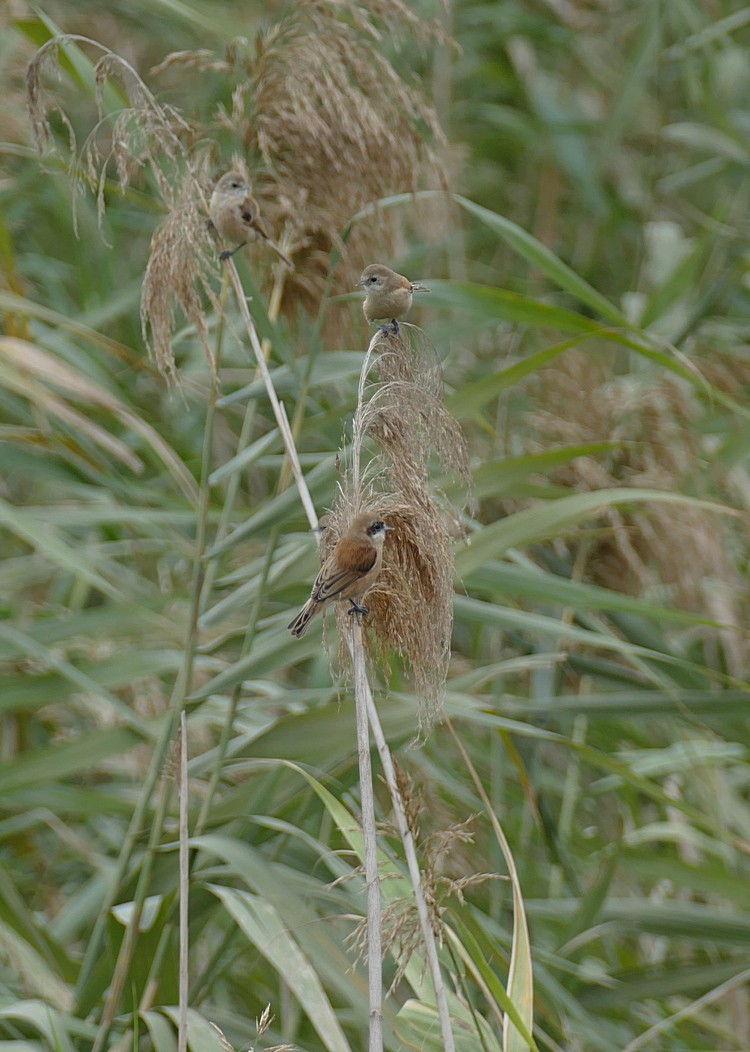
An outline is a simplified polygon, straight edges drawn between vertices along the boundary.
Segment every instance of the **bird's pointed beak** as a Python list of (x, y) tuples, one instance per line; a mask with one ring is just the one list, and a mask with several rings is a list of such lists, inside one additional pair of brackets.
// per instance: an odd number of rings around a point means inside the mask
[(365, 284), (364, 279), (361, 279), (355, 284), (359, 287), (363, 286)]
[(397, 528), (393, 526), (385, 523), (383, 525), (386, 532), (390, 532), (395, 530)]

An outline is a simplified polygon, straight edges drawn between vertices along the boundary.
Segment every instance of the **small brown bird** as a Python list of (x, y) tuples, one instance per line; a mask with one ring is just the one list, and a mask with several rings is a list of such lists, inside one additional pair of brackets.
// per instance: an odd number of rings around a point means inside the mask
[(258, 204), (252, 195), (248, 183), (241, 174), (235, 171), (229, 171), (219, 179), (213, 191), (209, 205), (209, 211), (211, 222), (223, 240), (236, 243), (235, 249), (223, 251), (219, 256), (222, 261), (230, 257), (247, 243), (257, 239), (264, 240), (287, 265), (292, 270), (293, 264), (271, 239), (259, 214)]
[(303, 635), (312, 617), (334, 600), (349, 600), (353, 612), (366, 613), (366, 608), (354, 602), (370, 588), (380, 572), (383, 548), (387, 532), (393, 529), (371, 512), (358, 515), (352, 522), (322, 566), (313, 585), (310, 598), (288, 627), (292, 634), (298, 638)]
[[(412, 306), (413, 293), (418, 291), (429, 292), (430, 290), (420, 283), (414, 283), (382, 264), (370, 264), (365, 268), (357, 285), (365, 288), (367, 295), (363, 305), (364, 315), (369, 323), (378, 323), (391, 320), (393, 333), (397, 334), (399, 330), (397, 319), (403, 318)], [(379, 325), (384, 332), (389, 332), (389, 325)]]

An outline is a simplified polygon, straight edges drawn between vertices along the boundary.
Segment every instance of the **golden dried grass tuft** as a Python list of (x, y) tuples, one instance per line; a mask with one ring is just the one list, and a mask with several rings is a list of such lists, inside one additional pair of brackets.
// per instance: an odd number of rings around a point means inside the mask
[[(442, 402), (442, 376), (437, 356), (423, 332), (413, 326), (402, 326), (398, 336), (379, 334), (373, 340), (364, 365), (354, 428), (352, 470), (341, 488), (331, 516), (331, 525), (325, 536), (325, 554), (358, 510), (376, 511), (394, 529), (385, 542), (382, 570), (367, 598), (366, 639), (370, 661), (382, 660), (388, 650), (395, 650), (410, 666), (419, 703), (419, 727), (425, 731), (441, 713), (443, 691), (449, 665), (452, 623), (453, 561), (449, 510), (440, 508), (429, 489), (429, 464), (434, 452), (445, 468), (462, 476), (468, 485), (468, 460), (463, 436)], [(361, 447), (366, 438), (374, 445), (371, 458), (358, 478)], [(364, 383), (372, 351), (380, 351), (376, 366), (378, 382)], [(337, 608), (340, 629), (344, 627), (347, 611)]]

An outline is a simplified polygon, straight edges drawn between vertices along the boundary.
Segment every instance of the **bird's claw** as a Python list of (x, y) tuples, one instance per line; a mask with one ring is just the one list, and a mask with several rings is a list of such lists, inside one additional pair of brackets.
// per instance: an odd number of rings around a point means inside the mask
[(368, 608), (355, 602), (352, 598), (349, 601), (351, 605), (349, 612), (350, 616), (356, 614), (364, 616), (368, 613)]
[(219, 256), (220, 261), (225, 261), (230, 258), (244, 246), (245, 242), (240, 243), (242, 244), (237, 245), (234, 249), (222, 251)]
[(392, 319), (392, 331), (395, 336), (399, 333), (399, 325), (396, 319)]

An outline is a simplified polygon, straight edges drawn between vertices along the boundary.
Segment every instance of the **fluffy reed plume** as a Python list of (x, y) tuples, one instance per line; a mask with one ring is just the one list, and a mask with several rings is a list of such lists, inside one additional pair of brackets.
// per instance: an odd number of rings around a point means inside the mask
[(200, 206), (206, 201), (200, 190), (201, 184), (196, 169), (188, 170), (177, 189), (177, 195), (166, 218), (153, 233), (141, 296), (141, 320), (144, 339), (151, 348), (160, 370), (167, 376), (175, 377), (176, 373), (172, 341), (177, 322), (175, 302), (194, 326), (212, 371), (215, 372), (215, 363), (209, 342), (203, 295), (210, 301), (218, 313), (220, 309), (214, 289), (217, 275), (217, 250), (215, 242), (208, 236), (205, 213)]
[(434, 347), (420, 328), (402, 321), (398, 335), (378, 333), (374, 348), (379, 352), (376, 364), (378, 383), (371, 393), (364, 416), (365, 428), (389, 459), (394, 483), (405, 492), (418, 480), (424, 479), (430, 456), (435, 455), (447, 471), (459, 474), (469, 489), (470, 477), (466, 447), (459, 425), (446, 409), (443, 400), (444, 389), (442, 369)]
[[(420, 701), (419, 725), (424, 730), (440, 715), (443, 689), (448, 670), (452, 626), (453, 560), (447, 513), (436, 505), (428, 485), (429, 462), (434, 453), (446, 469), (468, 479), (467, 453), (459, 427), (443, 407), (442, 374), (435, 353), (422, 331), (411, 325), (403, 325), (398, 336), (380, 334), (373, 341), (364, 366), (354, 430), (352, 468), (335, 503), (323, 541), (323, 558), (359, 507), (376, 510), (394, 528), (385, 546), (381, 574), (365, 602), (369, 611), (367, 641), (371, 659), (381, 658), (391, 648), (407, 660), (414, 675), (415, 691)], [(358, 451), (367, 436), (375, 447), (361, 478), (357, 478)], [(364, 382), (372, 350), (380, 351), (376, 366), (378, 381), (368, 385)], [(349, 614), (339, 608), (335, 613), (342, 623)]]
[(295, 272), (286, 279), (284, 309), (297, 314), (300, 304), (317, 313), (329, 272), (331, 249), (337, 246), (344, 254), (344, 263), (337, 272), (332, 291), (350, 291), (366, 259), (387, 254), (397, 227), (392, 211), (374, 215), (369, 223), (355, 223), (345, 247), (340, 237), (354, 215), (366, 205), (389, 195), (412, 191), (426, 181), (443, 186), (445, 179), (436, 153), (444, 143), (435, 113), (416, 88), (400, 77), (386, 56), (386, 47), (410, 39), (424, 46), (442, 33), (438, 27), (422, 20), (402, 0), (371, 0), (365, 5), (349, 0), (295, 0), (280, 20), (256, 38), (254, 49), (246, 52), (236, 44), (226, 56), (237, 80), (231, 111), (219, 110), (215, 122), (225, 135), (229, 133), (248, 159), (261, 211), (272, 231), (283, 234), (294, 258)]
[[(174, 379), (176, 372), (171, 340), (177, 323), (176, 304), (195, 329), (213, 369), (204, 305), (204, 295), (217, 305), (213, 291), (217, 273), (216, 249), (206, 230), (206, 158), (194, 152), (194, 130), (172, 105), (159, 104), (135, 70), (123, 58), (86, 37), (70, 36), (51, 40), (38, 51), (28, 68), (26, 82), (28, 106), (36, 139), (40, 149), (51, 144), (49, 113), (54, 109), (68, 129), (72, 177), (76, 185), (85, 184), (96, 191), (100, 221), (104, 212), (108, 173), (113, 165), (121, 191), (125, 191), (133, 178), (150, 174), (168, 214), (154, 234), (142, 290), (141, 315), (144, 338), (162, 372)], [(99, 119), (79, 150), (71, 123), (45, 96), (42, 79), (45, 68), (59, 66), (61, 46), (68, 41), (102, 52), (94, 68)], [(114, 78), (121, 82), (131, 106), (110, 118), (104, 115), (104, 94), (107, 81)]]

